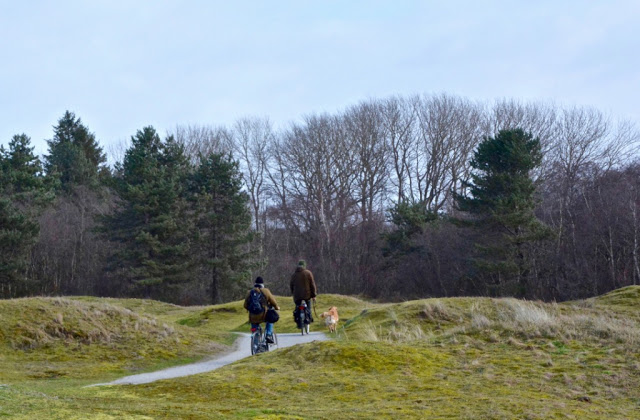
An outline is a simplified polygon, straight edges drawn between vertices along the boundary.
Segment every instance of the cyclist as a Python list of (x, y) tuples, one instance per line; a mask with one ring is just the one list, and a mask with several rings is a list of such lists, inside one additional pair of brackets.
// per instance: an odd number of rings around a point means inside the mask
[(306, 302), (307, 308), (307, 314), (305, 318), (309, 319), (309, 323), (313, 322), (313, 319), (311, 315), (311, 299), (315, 302), (315, 298), (317, 294), (317, 287), (312, 272), (306, 268), (306, 260), (300, 260), (293, 275), (291, 276), (290, 287), (296, 307), (300, 305), (303, 300)]
[[(274, 344), (273, 335), (273, 322), (267, 322), (267, 311), (269, 307), (280, 310), (280, 308), (270, 290), (264, 287), (264, 281), (262, 277), (258, 276), (252, 289), (247, 294), (244, 304), (245, 309), (249, 310), (249, 320), (252, 328), (258, 328), (259, 324), (263, 322), (266, 322), (265, 334), (267, 343)], [(252, 304), (252, 292), (255, 291), (259, 295), (259, 299), (263, 311), (256, 313), (257, 311), (252, 312), (251, 308)]]

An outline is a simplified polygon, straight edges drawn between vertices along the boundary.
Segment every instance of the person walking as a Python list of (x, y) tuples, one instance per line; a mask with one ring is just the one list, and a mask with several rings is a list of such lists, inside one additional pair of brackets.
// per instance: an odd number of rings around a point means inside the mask
[(315, 299), (317, 295), (317, 287), (312, 272), (306, 268), (306, 260), (300, 260), (297, 265), (295, 271), (291, 277), (290, 288), (296, 307), (300, 306), (303, 300), (306, 302), (307, 310), (306, 319), (308, 319), (310, 323), (313, 322), (311, 307), (312, 299), (315, 304)]
[(256, 329), (262, 322), (266, 323), (265, 333), (267, 343), (274, 343), (273, 336), (273, 322), (269, 322), (267, 318), (267, 313), (269, 308), (273, 308), (276, 310), (281, 310), (270, 290), (264, 287), (264, 281), (262, 277), (258, 276), (252, 289), (248, 291), (247, 295), (244, 302), (244, 308), (249, 311), (249, 321), (251, 324), (252, 329)]

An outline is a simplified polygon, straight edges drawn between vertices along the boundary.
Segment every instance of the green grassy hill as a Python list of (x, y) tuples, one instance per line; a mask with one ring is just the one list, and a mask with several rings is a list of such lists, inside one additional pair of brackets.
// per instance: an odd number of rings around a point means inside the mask
[[(202, 331), (180, 327), (169, 317), (155, 316), (151, 314), (194, 311), (158, 302), (131, 300), (46, 298), (31, 298), (0, 301), (0, 382), (29, 378), (40, 379), (66, 378), (78, 380), (93, 380), (99, 375), (110, 377), (201, 358), (206, 355), (229, 349), (225, 343), (232, 343), (232, 336), (226, 332)], [(145, 305), (145, 310), (131, 311), (130, 306)]]
[[(553, 304), (507, 299), (471, 298), (428, 299), (395, 304), (378, 304), (339, 295), (323, 295), (318, 298), (318, 313), (335, 304), (340, 312), (339, 334), (334, 340), (301, 345), (251, 357), (213, 372), (138, 386), (81, 387), (89, 383), (102, 382), (125, 374), (183, 362), (223, 350), (231, 343), (232, 331), (247, 331), (246, 315), (241, 302), (205, 307), (186, 308), (146, 300), (82, 298), (20, 299), (0, 302), (0, 415), (22, 418), (194, 418), (317, 419), (380, 418), (593, 418), (637, 418), (640, 406), (640, 287), (627, 287), (590, 300)], [(295, 331), (290, 298), (277, 297), (283, 309), (277, 332)]]

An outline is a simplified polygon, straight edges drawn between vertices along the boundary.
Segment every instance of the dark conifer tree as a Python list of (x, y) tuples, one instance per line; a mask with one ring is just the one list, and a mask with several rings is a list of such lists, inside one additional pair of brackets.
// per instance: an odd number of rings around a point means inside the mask
[(195, 215), (195, 248), (200, 266), (206, 267), (209, 277), (209, 288), (212, 303), (219, 303), (228, 298), (235, 298), (241, 284), (249, 275), (252, 267), (250, 254), (246, 246), (252, 239), (251, 228), (251, 218), (248, 195), (242, 191), (242, 177), (236, 162), (228, 155), (212, 153), (206, 156), (201, 156), (199, 165), (191, 178), (190, 189), (190, 199)]
[(26, 281), (26, 270), (28, 265), (30, 252), (38, 237), (39, 229), (37, 218), (44, 206), (52, 200), (53, 196), (50, 186), (43, 176), (41, 163), (33, 153), (34, 148), (30, 146), (30, 138), (23, 134), (14, 136), (10, 142), (8, 151), (0, 146), (0, 296), (7, 297), (12, 297), (32, 292)]
[(176, 300), (175, 288), (191, 279), (190, 269), (192, 262), (189, 252), (189, 218), (186, 213), (185, 188), (189, 167), (183, 148), (170, 137), (163, 143), (153, 127), (146, 127), (132, 136), (132, 145), (126, 152), (123, 162), (116, 167), (117, 176), (114, 182), (115, 189), (121, 201), (119, 207), (113, 214), (102, 219), (102, 231), (109, 240), (119, 243), (116, 253), (116, 276), (124, 275), (134, 291), (147, 297)]
[(74, 113), (67, 111), (54, 128), (54, 139), (47, 141), (49, 148), (49, 154), (45, 156), (45, 168), (48, 175), (57, 175), (61, 186), (65, 191), (69, 191), (76, 185), (96, 186), (100, 174), (106, 171), (104, 165), (106, 157), (94, 136)]
[(542, 157), (540, 143), (538, 139), (520, 129), (500, 131), (495, 138), (486, 137), (479, 145), (471, 162), (474, 171), (469, 188), (470, 196), (456, 196), (458, 209), (471, 215), (471, 224), (482, 232), (482, 240), (478, 245), (479, 257), (475, 260), (477, 271), (476, 275), (483, 278), (490, 293), (526, 296), (531, 276), (530, 250), (533, 243), (549, 237), (551, 231), (534, 216), (536, 185), (531, 175), (532, 170), (540, 165)]
[(425, 210), (426, 207), (423, 202), (412, 204), (405, 202), (399, 202), (388, 210), (389, 220), (394, 224), (394, 230), (388, 233), (383, 234), (386, 243), (382, 250), (385, 257), (391, 257), (397, 264), (405, 256), (412, 253), (420, 251), (420, 246), (416, 245), (414, 241), (415, 236), (422, 234), (426, 225), (430, 222), (437, 220), (437, 215)]

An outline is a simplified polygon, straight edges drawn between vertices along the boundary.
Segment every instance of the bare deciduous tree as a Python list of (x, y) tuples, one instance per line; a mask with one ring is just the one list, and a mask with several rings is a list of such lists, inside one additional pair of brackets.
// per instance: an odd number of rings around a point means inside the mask
[(232, 140), (234, 155), (240, 163), (246, 188), (249, 193), (256, 232), (264, 232), (264, 221), (262, 215), (265, 205), (266, 197), (265, 193), (266, 189), (266, 168), (269, 158), (269, 146), (273, 141), (274, 135), (272, 125), (268, 119), (250, 118), (244, 118), (236, 122), (232, 131)]
[(212, 153), (229, 153), (232, 151), (231, 134), (227, 128), (203, 125), (178, 125), (175, 129), (167, 133), (167, 137), (173, 136), (178, 144), (182, 145), (186, 154), (192, 163), (197, 164), (199, 160), (200, 155), (206, 156)]
[(415, 159), (412, 155), (415, 149), (412, 145), (415, 140), (416, 107), (411, 103), (419, 99), (415, 97), (409, 99), (405, 99), (400, 97), (393, 97), (383, 101), (381, 105), (382, 122), (387, 139), (388, 149), (391, 155), (390, 164), (393, 168), (389, 170), (390, 176), (390, 183), (395, 189), (395, 193), (390, 195), (397, 197), (396, 200), (400, 202), (407, 201), (411, 195), (410, 174), (412, 171), (412, 166)]
[(414, 177), (417, 197), (417, 201), (424, 202), (427, 210), (436, 213), (451, 203), (451, 192), (461, 188), (461, 181), (467, 179), (469, 160), (475, 146), (479, 141), (479, 129), (477, 125), (480, 121), (480, 115), (477, 106), (461, 98), (445, 95), (436, 96), (424, 97), (415, 103), (418, 122), (416, 148), (416, 163), (414, 167)]

